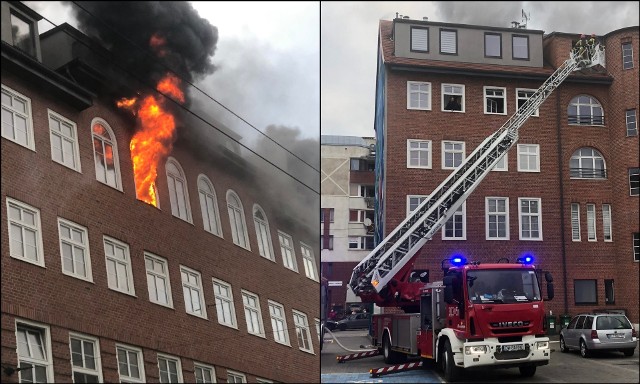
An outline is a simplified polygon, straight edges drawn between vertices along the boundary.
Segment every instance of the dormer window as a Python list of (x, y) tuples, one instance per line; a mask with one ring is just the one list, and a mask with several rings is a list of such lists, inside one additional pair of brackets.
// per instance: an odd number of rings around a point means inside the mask
[(410, 34), (411, 42), (411, 51), (415, 52), (419, 52), (428, 53), (429, 51), (429, 29), (427, 28), (415, 27), (411, 27), (411, 36)]
[(23, 51), (31, 56), (36, 57), (35, 37), (34, 30), (34, 22), (25, 17), (20, 15), (12, 10), (10, 15), (11, 23), (11, 33), (14, 46)]

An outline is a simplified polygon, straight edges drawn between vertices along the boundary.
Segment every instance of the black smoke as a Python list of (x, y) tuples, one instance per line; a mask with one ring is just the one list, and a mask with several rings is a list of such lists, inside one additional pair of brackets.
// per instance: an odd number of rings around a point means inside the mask
[[(219, 31), (205, 19), (200, 17), (193, 7), (188, 2), (168, 1), (81, 1), (70, 3), (80, 30), (96, 39), (111, 52), (121, 65), (133, 74), (137, 79), (153, 85), (170, 70), (174, 72), (180, 77), (190, 82), (212, 73), (215, 68), (211, 60), (215, 52)], [(161, 55), (150, 46), (151, 36), (157, 36), (165, 41)]]

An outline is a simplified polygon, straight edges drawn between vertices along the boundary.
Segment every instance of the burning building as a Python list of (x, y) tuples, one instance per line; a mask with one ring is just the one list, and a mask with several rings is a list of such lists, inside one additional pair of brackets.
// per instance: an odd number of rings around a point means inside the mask
[[(39, 35), (37, 22), (43, 17), (21, 3), (2, 1), (2, 286), (2, 382), (317, 382), (319, 378), (319, 324), (318, 229), (262, 189), (275, 187), (257, 183), (262, 172), (250, 163), (237, 142), (242, 138), (207, 115), (190, 113), (194, 102), (188, 83), (213, 71), (209, 58), (214, 52), (218, 33), (185, 2), (78, 3), (86, 16), (78, 16), (81, 31), (65, 24)], [(114, 30), (130, 39), (130, 48), (116, 38)]]

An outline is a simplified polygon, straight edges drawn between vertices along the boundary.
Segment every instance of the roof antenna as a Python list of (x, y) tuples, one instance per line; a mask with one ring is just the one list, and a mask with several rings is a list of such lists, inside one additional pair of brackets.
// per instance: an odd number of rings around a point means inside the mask
[(527, 24), (530, 19), (530, 13), (531, 12), (527, 13), (522, 9), (522, 21), (519, 27), (518, 28), (526, 29), (527, 28)]

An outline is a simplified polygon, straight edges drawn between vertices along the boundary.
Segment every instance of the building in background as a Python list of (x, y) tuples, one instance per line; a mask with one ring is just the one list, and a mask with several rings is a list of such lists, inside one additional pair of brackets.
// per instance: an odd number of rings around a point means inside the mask
[(347, 287), (354, 267), (373, 249), (374, 239), (373, 235), (374, 231), (375, 151), (375, 139), (364, 137), (321, 135), (321, 246), (322, 276), (327, 279), (327, 303), (338, 312), (349, 311), (349, 305), (360, 306), (360, 299)]
[[(116, 107), (117, 90), (142, 84), (120, 67), (119, 59), (71, 26), (62, 25), (39, 36), (37, 23), (42, 17), (21, 3), (2, 1), (2, 205), (1, 265), (2, 269), (2, 382), (317, 382), (319, 375), (319, 246), (316, 227), (307, 226), (297, 212), (280, 209), (281, 204), (265, 197), (257, 170), (245, 158), (232, 131), (220, 132), (178, 108), (169, 108), (181, 130), (170, 152), (160, 161), (153, 191), (157, 201), (153, 206), (138, 199), (131, 152), (136, 120), (129, 111)], [(137, 91), (161, 97), (147, 87)]]
[[(572, 73), (520, 129), (519, 141), (485, 179), (454, 216), (419, 252), (413, 268), (431, 270), (431, 281), (441, 280), (440, 261), (456, 253), (481, 262), (495, 262), (503, 256), (513, 260), (526, 253), (534, 254), (539, 270), (553, 272), (557, 296), (547, 306), (555, 315), (594, 311), (624, 311), (637, 328), (640, 320), (638, 310), (639, 212), (638, 67), (638, 25), (613, 31), (597, 38), (606, 48), (606, 68), (599, 67)], [(394, 229), (427, 196), (488, 136), (498, 129), (567, 58), (579, 34), (508, 28), (434, 22), (400, 16), (391, 21), (380, 21), (375, 126), (377, 146), (376, 182), (376, 243)]]

